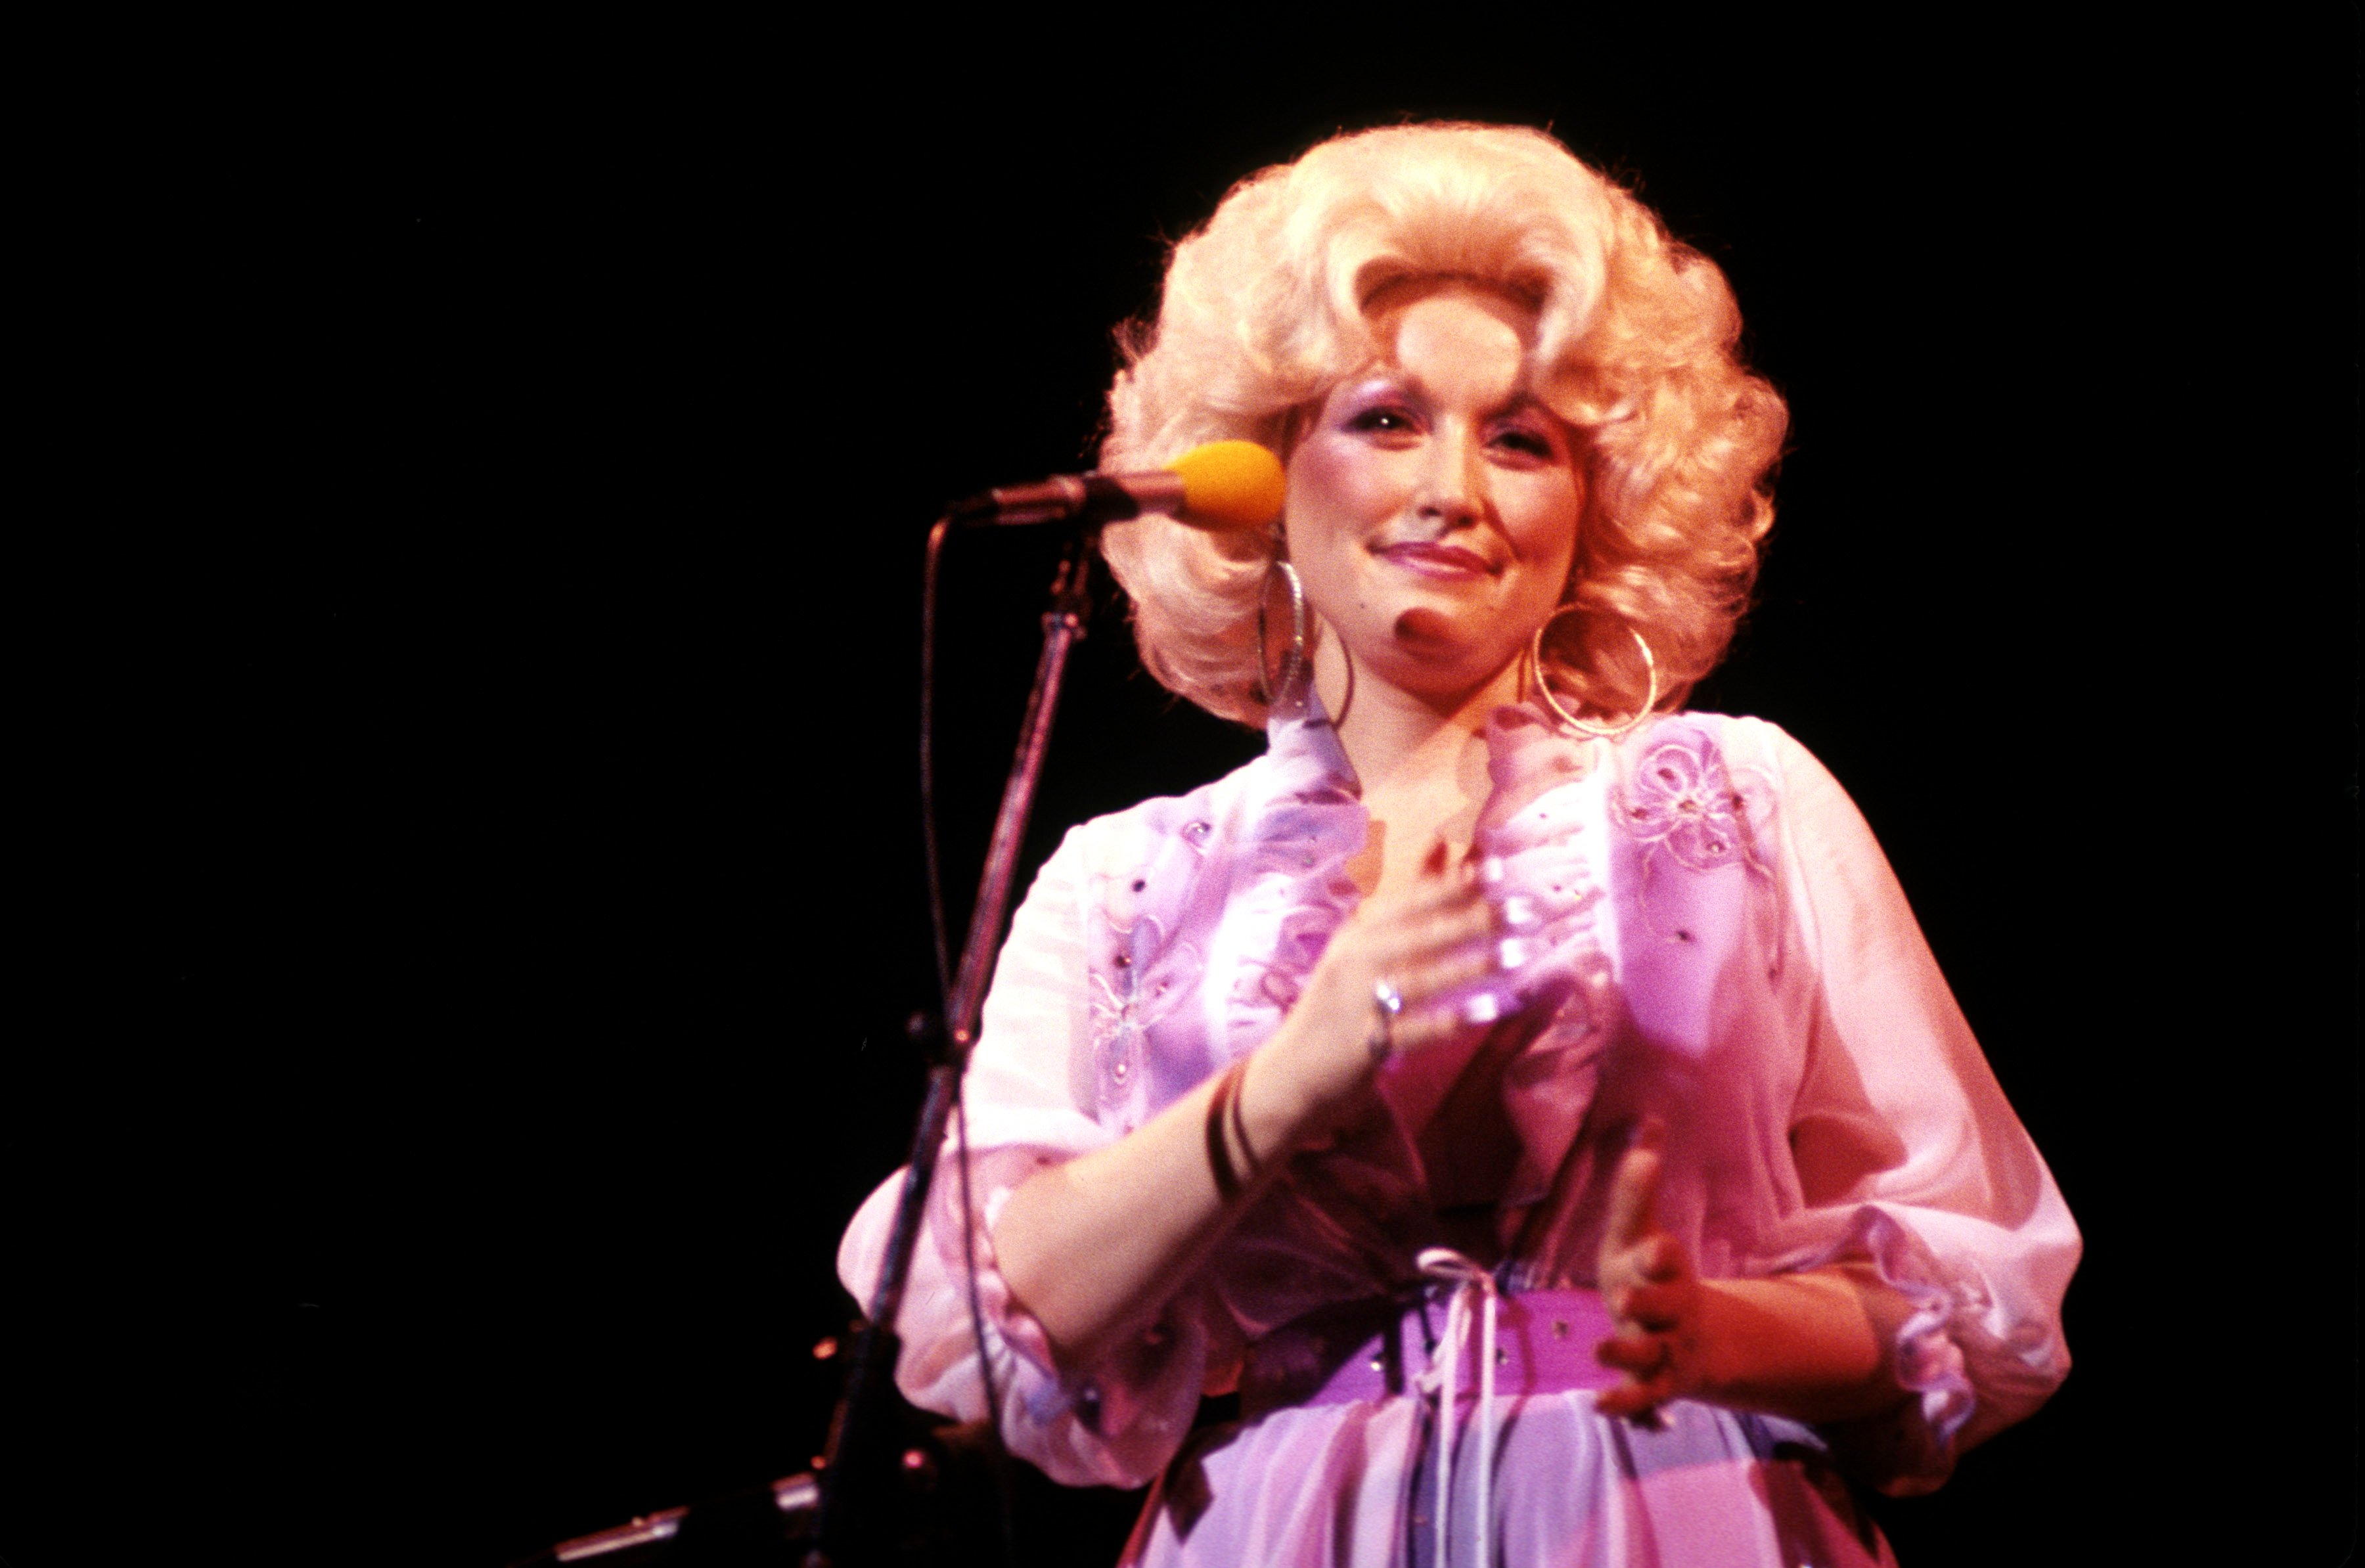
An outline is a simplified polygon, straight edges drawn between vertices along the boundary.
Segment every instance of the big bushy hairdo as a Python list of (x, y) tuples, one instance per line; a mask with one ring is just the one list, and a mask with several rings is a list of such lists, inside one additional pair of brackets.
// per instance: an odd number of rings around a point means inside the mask
[[(1237, 185), (1205, 227), (1174, 247), (1156, 321), (1121, 330), (1126, 363), (1112, 386), (1102, 466), (1117, 471), (1156, 467), (1205, 441), (1248, 438), (1286, 454), (1328, 391), (1380, 357), (1365, 306), (1380, 289), (1404, 279), (1450, 275), (1504, 290), (1538, 310), (1531, 391), (1578, 434), (1586, 490), (1571, 579), (1545, 649), (1558, 688), (1603, 715), (1631, 714), (1643, 702), (1647, 673), (1629, 629), (1647, 639), (1659, 666), (1659, 708), (1673, 710), (1721, 657), (1747, 599), (1774, 510), (1765, 479), (1783, 442), (1788, 414), (1778, 394), (1738, 363), (1739, 312), (1719, 268), (1669, 235), (1655, 215), (1542, 133), (1521, 128), (1429, 123), (1346, 134)], [(1106, 529), (1102, 550), (1133, 601), (1136, 633), (1146, 666), (1168, 689), (1226, 719), (1261, 723), (1255, 613), (1279, 539), (1262, 534), (1210, 533), (1155, 515)]]

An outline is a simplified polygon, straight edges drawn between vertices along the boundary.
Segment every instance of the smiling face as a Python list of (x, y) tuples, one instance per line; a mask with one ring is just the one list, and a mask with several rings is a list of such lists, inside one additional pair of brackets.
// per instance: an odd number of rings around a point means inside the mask
[(1334, 389), (1288, 462), (1287, 542), (1308, 599), (1361, 672), (1434, 703), (1466, 699), (1505, 671), (1558, 601), (1570, 572), (1583, 494), (1573, 432), (1523, 389), (1535, 315), (1510, 297), (1456, 280), (1427, 280), (1382, 292), (1372, 310), (1383, 362)]

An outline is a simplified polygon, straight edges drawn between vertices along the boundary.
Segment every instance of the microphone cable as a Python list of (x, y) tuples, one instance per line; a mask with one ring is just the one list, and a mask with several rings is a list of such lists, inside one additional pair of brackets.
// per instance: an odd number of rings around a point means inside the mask
[[(943, 549), (953, 521), (949, 512), (931, 527), (925, 548), (922, 615), (919, 771), (927, 899), (939, 991), (939, 1035), (947, 1034), (952, 993), (947, 924), (943, 896), (933, 756), (937, 610)], [(995, 1492), (1001, 1549), (1004, 1568), (1017, 1568), (1014, 1484), (1002, 1426), (1001, 1401), (988, 1345), (977, 1268), (978, 1246), (966, 1105), (966, 1060), (955, 1077), (953, 1111), (963, 1234), (963, 1273), (970, 1325), (987, 1409), (987, 1453)]]

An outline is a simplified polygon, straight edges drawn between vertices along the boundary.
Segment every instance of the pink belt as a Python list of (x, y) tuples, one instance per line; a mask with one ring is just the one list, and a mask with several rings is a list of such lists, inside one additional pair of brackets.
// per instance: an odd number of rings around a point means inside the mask
[(1455, 1287), (1443, 1307), (1443, 1325), (1433, 1337), (1428, 1330), (1432, 1309), (1425, 1295), (1407, 1307), (1388, 1301), (1311, 1315), (1267, 1335), (1251, 1347), (1239, 1388), (1244, 1419), (1281, 1407), (1380, 1400), (1416, 1392), (1437, 1402), (1446, 1416), (1437, 1422), (1436, 1562), (1445, 1565), (1453, 1436), (1462, 1394), (1473, 1395), (1478, 1449), (1477, 1518), (1489, 1520), (1496, 1398), (1611, 1388), (1621, 1375), (1598, 1364), (1595, 1348), (1612, 1332), (1612, 1322), (1597, 1292), (1577, 1290), (1541, 1291), (1506, 1298), (1486, 1271), (1461, 1253), (1440, 1248), (1424, 1251), (1418, 1261), (1429, 1279)]
[[(1380, 1400), (1422, 1391), (1424, 1380), (1434, 1382), (1432, 1343), (1441, 1350), (1446, 1311), (1421, 1303), (1385, 1302), (1319, 1314), (1291, 1323), (1259, 1340), (1250, 1351), (1240, 1386), (1244, 1418), (1281, 1407)], [(1620, 1383), (1621, 1374), (1598, 1363), (1595, 1348), (1612, 1333), (1612, 1322), (1597, 1292), (1552, 1289), (1497, 1298), (1496, 1390), (1510, 1396), (1607, 1389)], [(1481, 1386), (1479, 1336), (1464, 1334), (1456, 1383), (1458, 1398), (1475, 1398)]]

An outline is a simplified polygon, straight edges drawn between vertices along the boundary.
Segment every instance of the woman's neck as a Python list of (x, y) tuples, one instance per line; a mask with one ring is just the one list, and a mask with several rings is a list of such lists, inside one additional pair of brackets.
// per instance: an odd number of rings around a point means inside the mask
[(1410, 691), (1393, 685), (1361, 666), (1349, 670), (1348, 656), (1333, 638), (1316, 650), (1315, 689), (1336, 722), (1339, 737), (1366, 796), (1463, 776), (1474, 754), (1483, 762), (1486, 718), (1498, 707), (1519, 700), (1520, 670), (1516, 661), (1468, 691), (1440, 695)]
[(1356, 773), (1373, 825), (1365, 857), (1376, 863), (1353, 868), (1367, 892), (1383, 877), (1391, 881), (1429, 857), (1440, 843), (1454, 858), (1465, 852), (1490, 788), (1484, 734), (1487, 718), (1496, 707), (1519, 699), (1519, 670), (1515, 664), (1470, 692), (1443, 698), (1407, 691), (1358, 668), (1351, 684), (1344, 655), (1333, 640), (1317, 653), (1317, 690), (1337, 721), (1339, 742)]

